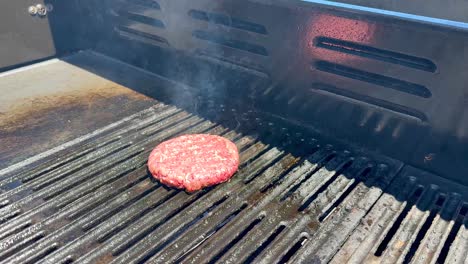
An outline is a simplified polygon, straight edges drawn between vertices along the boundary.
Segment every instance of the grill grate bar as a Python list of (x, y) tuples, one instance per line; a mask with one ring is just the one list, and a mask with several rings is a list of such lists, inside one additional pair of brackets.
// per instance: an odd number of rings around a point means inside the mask
[[(225, 248), (229, 248), (228, 245), (231, 239), (238, 236), (240, 232), (244, 229), (245, 223), (264, 214), (265, 206), (267, 205), (275, 198), (274, 193), (268, 193), (263, 199), (259, 199), (256, 203), (252, 204), (238, 215), (236, 217), (236, 221), (232, 221), (223, 227), (222, 233), (221, 231), (212, 236), (204, 242), (203, 246), (196, 249), (186, 257), (184, 262), (189, 263), (196, 263), (205, 259), (211, 259), (221, 257), (220, 253), (220, 249)], [(243, 238), (235, 249), (236, 250), (244, 246), (246, 242), (245, 240), (250, 238), (254, 239), (258, 239), (258, 237), (249, 236)], [(272, 224), (272, 220), (267, 212), (265, 218), (256, 228), (258, 228), (265, 223)], [(252, 188), (245, 191), (247, 192), (240, 194), (243, 196), (248, 195)], [(254, 195), (251, 191), (247, 200), (251, 200)], [(240, 199), (237, 201), (232, 201), (233, 205), (237, 204), (244, 199)], [(263, 183), (259, 181), (250, 184), (256, 184), (259, 186)], [(265, 173), (263, 176), (267, 177), (269, 174)], [(255, 236), (256, 232), (252, 231)], [(270, 228), (274, 228), (274, 226), (270, 226)]]
[[(153, 213), (150, 212), (150, 214), (157, 214), (154, 216), (145, 216), (147, 217), (144, 219), (154, 220), (158, 218), (155, 218), (158, 214), (162, 216), (169, 214), (171, 211), (169, 210), (168, 213), (164, 213), (161, 211), (167, 210), (171, 208), (169, 207), (162, 209), (158, 212), (152, 211)], [(176, 196), (170, 200), (172, 203), (173, 204), (178, 204), (181, 202), (177, 203), (172, 200), (173, 199), (181, 199), (188, 198), (180, 195), (182, 194), (176, 194)], [(101, 230), (97, 230), (95, 231), (92, 232), (101, 233), (105, 233)], [(140, 228), (140, 230), (146, 226), (149, 226), (147, 225), (142, 225)], [(172, 211), (175, 210), (177, 210), (177, 208), (173, 208)], [(113, 239), (114, 243), (116, 241), (114, 237)], [(247, 142), (249, 142), (244, 140), (243, 143)], [(187, 197), (190, 198), (192, 197)]]
[(468, 256), (468, 215), (465, 215), (461, 220), (461, 225), (458, 231), (447, 255), (448, 256), (445, 263), (454, 263), (459, 264), (466, 263)]
[[(230, 197), (222, 207), (208, 217), (206, 221), (195, 228), (193, 228), (188, 232), (186, 236), (181, 239), (188, 248), (195, 250), (194, 246), (206, 241), (209, 242), (211, 237), (215, 238), (218, 234), (212, 234), (212, 230), (216, 228), (221, 222), (222, 224), (228, 215), (237, 210), (239, 204), (247, 203), (247, 207), (237, 214), (236, 215), (236, 220), (245, 216), (246, 212), (253, 210), (251, 204), (247, 201), (248, 197), (252, 195), (252, 191), (256, 189), (251, 186), (247, 186), (240, 181), (238, 181), (231, 186), (232, 192), (236, 194), (235, 197)], [(274, 175), (283, 171), (289, 167), (287, 166), (291, 164), (296, 160), (291, 156), (285, 156), (283, 159), (273, 165), (259, 177), (274, 176)], [(180, 257), (177, 255), (178, 245), (181, 241), (175, 241), (169, 248), (165, 249), (165, 255), (168, 252), (172, 252), (171, 257), (175, 259)], [(168, 224), (166, 229), (159, 230), (159, 233), (165, 233), (184, 225), (183, 223), (177, 222)], [(147, 238), (153, 241), (158, 241), (159, 237), (155, 234)], [(229, 228), (231, 222), (223, 225), (222, 233), (226, 232), (226, 228)], [(153, 259), (155, 260), (160, 259), (168, 259), (165, 257), (158, 256)], [(200, 237), (199, 234), (203, 234), (203, 237)], [(153, 242), (148, 242), (149, 244)], [(254, 185), (258, 186), (259, 184)]]
[[(216, 243), (214, 242), (207, 247), (206, 246), (202, 249), (198, 250), (210, 255), (196, 256), (192, 255), (187, 258), (193, 263), (197, 262), (198, 259), (206, 259), (211, 257), (216, 252), (218, 243), (224, 243), (221, 241), (228, 241), (230, 234), (228, 230), (224, 230), (222, 235), (217, 239)], [(259, 236), (254, 235), (250, 236), (248, 241), (243, 241), (239, 246), (235, 248), (232, 256), (235, 258), (244, 254), (240, 254), (237, 252), (243, 252), (243, 250), (249, 250), (249, 248), (252, 248), (252, 242), (254, 244), (264, 236), (262, 235), (263, 231), (257, 233)], [(283, 219), (284, 220), (286, 216), (279, 213), (275, 216), (266, 215), (266, 222), (269, 226), (265, 229), (273, 230), (278, 223)], [(276, 197), (278, 193), (283, 192), (287, 186), (281, 186), (275, 190), (267, 195), (265, 199), (258, 202), (262, 205), (266, 205), (271, 206), (271, 197)], [(277, 204), (278, 208), (268, 208), (267, 212), (282, 212), (281, 207), (285, 205)], [(231, 228), (234, 232), (240, 229), (240, 226), (234, 226)], [(243, 221), (242, 216), (238, 216), (241, 218), (236, 222), (241, 225)], [(261, 210), (263, 208), (259, 205), (255, 205), (256, 210)], [(230, 261), (227, 259), (221, 258), (221, 262)], [(259, 186), (264, 185), (266, 182), (259, 182)], [(252, 218), (252, 215), (249, 215), (244, 218), (247, 219)], [(247, 210), (242, 213), (245, 214), (250, 210)], [(259, 212), (255, 211), (251, 213), (254, 214)], [(259, 199), (259, 197), (257, 196), (254, 198)], [(280, 217), (277, 219), (273, 218), (275, 217)], [(292, 172), (297, 172), (297, 170)], [(255, 232), (252, 234), (257, 234)]]
[(257, 228), (253, 230), (249, 236), (244, 238), (242, 242), (236, 247), (231, 249), (231, 251), (226, 254), (221, 258), (219, 260), (220, 263), (228, 263), (232, 261), (240, 263), (246, 263), (251, 262), (250, 256), (254, 256), (257, 250), (261, 249), (263, 244), (268, 242), (268, 240), (279, 235), (278, 231), (281, 227), (285, 227), (282, 223), (281, 219), (277, 218), (274, 218), (269, 221), (265, 221), (259, 224)]
[[(434, 262), (442, 249), (443, 245), (447, 238), (454, 223), (443, 219), (450, 219), (455, 220), (459, 211), (457, 208), (460, 209), (461, 205), (460, 195), (456, 194), (450, 196), (444, 204), (440, 210), (440, 216), (434, 215), (434, 218), (431, 224), (419, 246), (418, 249), (413, 258), (413, 263), (430, 262)], [(407, 256), (408, 260), (410, 258)]]
[[(46, 174), (42, 174), (41, 176), (18, 187), (13, 190), (4, 193), (0, 196), (0, 200), (4, 199), (4, 197), (12, 197), (12, 195), (17, 194), (28, 189), (37, 189), (51, 181), (60, 179), (62, 177), (77, 171), (84, 168), (88, 165), (92, 165), (95, 167), (99, 167), (99, 164), (92, 164), (96, 161), (104, 158), (108, 154), (110, 155), (131, 145), (131, 142), (119, 141), (114, 144), (110, 145), (107, 147), (101, 148), (97, 151), (82, 158), (83, 159), (78, 159), (73, 162), (61, 167)], [(157, 126), (160, 130), (162, 125), (166, 125), (171, 122), (176, 122), (180, 120), (175, 118), (171, 121), (159, 122)], [(183, 114), (184, 118), (188, 114)], [(87, 171), (91, 170), (88, 166)], [(83, 173), (83, 169), (79, 172)], [(114, 155), (117, 157), (119, 155)]]
[(326, 149), (318, 151), (312, 155), (309, 159), (306, 159), (306, 164), (304, 165), (308, 168), (302, 168), (307, 170), (298, 178), (292, 178), (293, 182), (288, 181), (291, 185), (286, 192), (286, 189), (281, 196), (281, 200), (283, 201), (297, 191), (302, 184), (307, 181), (320, 169), (331, 159), (332, 159), (334, 155), (330, 150)]
[[(144, 147), (139, 144), (134, 144), (122, 153), (118, 152), (108, 158), (100, 163), (95, 163), (82, 170), (71, 178), (70, 175), (66, 174), (67, 178), (62, 179), (64, 176), (55, 174), (53, 175), (63, 180), (59, 182), (55, 181), (55, 184), (46, 189), (34, 193), (24, 198), (9, 206), (0, 209), (1, 212), (5, 212), (7, 213), (20, 207), (25, 211), (30, 209), (29, 207), (37, 205), (37, 202), (32, 202), (41, 199), (49, 193), (66, 188), (69, 184), (73, 184), (83, 180), (83, 178), (88, 179), (97, 173), (101, 172), (107, 168), (125, 160), (137, 152), (141, 153)], [(188, 119), (177, 125), (177, 129), (183, 129), (201, 120), (193, 117), (192, 119)], [(155, 136), (154, 138), (162, 140), (168, 135), (162, 133), (162, 137)], [(139, 143), (145, 143), (152, 142), (150, 140), (145, 140)], [(28, 183), (29, 187), (34, 188), (30, 186), (33, 183)], [(45, 182), (49, 179), (46, 179), (42, 182)], [(172, 130), (176, 132), (176, 129)]]
[[(367, 178), (362, 182), (358, 184), (354, 190), (350, 193), (330, 216), (323, 222), (313, 234), (310, 242), (300, 249), (295, 257), (293, 257), (292, 262), (296, 263), (305, 263), (311, 259), (316, 259), (321, 262), (329, 262), (359, 224), (368, 211), (381, 196), (384, 190), (392, 181), (400, 167), (389, 168), (386, 164), (380, 164), (371, 170)], [(371, 188), (368, 186), (374, 186), (377, 188)], [(360, 169), (359, 174), (363, 172)]]
[[(140, 155), (137, 160), (141, 163), (141, 161), (145, 159), (147, 157), (148, 153), (143, 154), (145, 155)], [(206, 124), (212, 124), (208, 122), (205, 123), (205, 125), (202, 125), (198, 128), (201, 129), (206, 128), (207, 126)], [(213, 132), (219, 132), (224, 130), (219, 128), (221, 127), (217, 127)], [(144, 182), (147, 183), (145, 184), (150, 186), (152, 185), (150, 181), (148, 180)], [(122, 202), (129, 198), (127, 197), (122, 200)], [(193, 129), (192, 128), (192, 132), (197, 132)], [(94, 215), (91, 219), (95, 219)], [(85, 222), (88, 221), (90, 220), (85, 220)], [(146, 175), (146, 170), (145, 172), (145, 177)], [(112, 174), (112, 173), (113, 172), (109, 173)], [(116, 203), (119, 204), (119, 202)], [(199, 132), (201, 131), (197, 131)], [(105, 177), (104, 178), (105, 180)]]
[[(226, 116), (223, 120), (209, 121), (171, 106), (159, 104), (104, 133), (70, 148), (61, 150), (43, 160), (4, 174), (0, 180), (0, 186), (6, 191), (0, 194), (0, 223), (0, 263), (20, 262), (25, 263), (69, 263), (77, 261), (82, 263), (111, 262), (118, 263), (167, 262), (188, 263), (209, 262), (274, 263), (280, 261), (307, 263), (311, 261), (339, 263), (390, 260), (422, 261), (421, 256), (429, 256), (432, 260), (445, 258), (456, 263), (466, 257), (466, 206), (462, 195), (448, 192), (445, 185), (456, 186), (452, 183), (430, 185), (420, 179), (424, 173), (391, 159), (357, 150), (346, 150), (339, 144), (333, 146), (321, 143), (317, 134), (260, 113), (226, 113), (242, 116), (242, 121)], [(185, 133), (207, 133), (221, 135), (234, 141), (240, 151), (239, 171), (231, 181), (191, 194), (162, 186), (149, 175), (145, 164), (149, 153), (154, 146), (163, 140)], [(237, 132), (229, 127), (241, 128)]]
[[(188, 215), (197, 215), (201, 213), (205, 210), (206, 204), (214, 203), (220, 196), (228, 195), (232, 192), (221, 189), (216, 189), (215, 191), (211, 191), (202, 201), (198, 202), (193, 205), (185, 212), (177, 217), (172, 219), (170, 223), (165, 224), (165, 226), (161, 226), (158, 230), (145, 238), (145, 239), (141, 240), (140, 245), (157, 245), (159, 241), (164, 241), (165, 237), (160, 238), (161, 234), (169, 237), (171, 233), (184, 226), (191, 220), (186, 217)], [(132, 259), (139, 259), (135, 255), (139, 252), (134, 247), (130, 252), (132, 256), (127, 259), (126, 256), (121, 257), (122, 262), (130, 261), (130, 263)], [(238, 181), (233, 180), (228, 183), (230, 186), (234, 185), (233, 189), (237, 189), (235, 188), (243, 185)], [(248, 170), (240, 173), (246, 175), (248, 175), (253, 172)], [(141, 246), (141, 251), (148, 250), (148, 246)], [(226, 207), (230, 204), (227, 200), (221, 207)], [(260, 159), (267, 157), (269, 156), (265, 153)], [(210, 221), (209, 222), (214, 224), (216, 222)], [(151, 241), (145, 243), (146, 239), (147, 240)], [(125, 240), (125, 237), (122, 238)], [(143, 253), (140, 255), (144, 255)]]
[(102, 147), (121, 138), (123, 134), (127, 133), (130, 131), (137, 130), (138, 128), (153, 124), (170, 115), (178, 111), (181, 112), (177, 108), (168, 106), (162, 104), (158, 104), (144, 111), (130, 121), (136, 122), (133, 124), (126, 124), (119, 125), (125, 127), (118, 127), (113, 131), (105, 136), (98, 142), (93, 141), (84, 143), (83, 145), (71, 150), (67, 149), (63, 151), (65, 155), (61, 155), (60, 161), (58, 163), (56, 158), (52, 157), (42, 161), (36, 168), (30, 169), (26, 167), (16, 170), (9, 174), (7, 173), (1, 182), (0, 186), (2, 186), (9, 182), (16, 180), (27, 180), (31, 177), (33, 178), (55, 169), (61, 166), (66, 165), (70, 162), (92, 151), (98, 150)]
[(414, 205), (411, 209), (408, 214), (404, 219), (395, 235), (390, 242), (382, 257), (391, 261), (396, 261), (399, 259), (403, 260), (404, 256), (407, 254), (410, 249), (412, 243), (415, 239), (422, 226), (421, 226), (420, 222), (423, 222), (429, 217), (430, 213), (429, 211), (424, 211), (429, 208), (429, 206), (437, 200), (437, 190), (432, 185), (431, 188), (426, 189), (417, 203), (416, 203), (419, 208), (423, 208), (425, 210), (418, 210)]
[[(314, 207), (320, 206), (322, 207), (329, 203), (329, 199), (338, 198), (337, 192), (347, 187), (345, 186), (352, 184), (353, 180), (347, 178), (340, 173), (342, 169), (347, 167), (351, 160), (344, 158), (342, 159), (338, 158), (329, 162), (311, 177), (311, 181), (307, 181), (304, 185), (299, 188), (297, 192), (298, 196), (293, 196), (293, 199), (302, 199), (300, 210), (304, 210), (314, 201)], [(353, 163), (349, 169), (351, 174), (356, 174), (361, 164)], [(335, 192), (334, 194), (326, 193), (324, 192), (328, 189)], [(323, 208), (324, 212), (327, 208)], [(323, 181), (317, 181), (321, 179)]]

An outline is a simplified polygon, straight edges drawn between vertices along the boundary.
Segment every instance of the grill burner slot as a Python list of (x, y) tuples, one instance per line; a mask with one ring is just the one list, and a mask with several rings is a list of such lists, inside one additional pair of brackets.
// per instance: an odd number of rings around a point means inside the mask
[(353, 79), (366, 82), (409, 94), (418, 96), (424, 98), (430, 98), (432, 94), (429, 89), (422, 85), (409, 82), (374, 73), (364, 71), (341, 65), (325, 61), (319, 61), (314, 65), (320, 71), (326, 72)]
[(343, 40), (325, 37), (317, 37), (315, 40), (315, 45), (318, 47), (353, 55), (383, 61), (429, 72), (435, 72), (437, 67), (433, 62), (427, 59), (417, 57), (395, 52), (380, 49)]
[(198, 10), (190, 10), (188, 14), (191, 17), (198, 20), (206, 21), (212, 23), (230, 27), (248, 31), (260, 34), (266, 35), (268, 30), (262, 25), (258, 24), (235, 18), (226, 15), (206, 12)]
[(193, 37), (198, 39), (207, 41), (221, 45), (244, 51), (256, 54), (263, 56), (268, 56), (268, 53), (265, 47), (238, 40), (233, 39), (226, 35), (201, 30), (197, 30), (192, 33)]
[(151, 26), (155, 27), (164, 28), (166, 28), (165, 27), (164, 23), (160, 20), (156, 18), (146, 16), (138, 14), (129, 13), (125, 12), (121, 12), (121, 17), (123, 17), (131, 21), (126, 22), (128, 23), (126, 24), (130, 25), (135, 22), (137, 22)]
[(153, 0), (127, 0), (128, 3), (130, 3), (146, 7), (150, 8), (154, 8), (160, 10), (161, 8), (158, 2), (157, 2)]
[(113, 13), (116, 17), (116, 25), (114, 29), (119, 36), (125, 38), (153, 45), (165, 47), (170, 45), (165, 33), (166, 26), (161, 17), (161, 7), (157, 2), (150, 0), (129, 0), (127, 6), (122, 6)]
[(322, 91), (330, 95), (344, 97), (350, 99), (359, 103), (363, 103), (383, 108), (395, 113), (411, 118), (414, 118), (421, 122), (427, 122), (428, 120), (427, 116), (422, 112), (409, 107), (393, 103), (383, 100), (360, 94), (345, 89), (341, 89), (327, 84), (321, 83), (314, 83), (312, 86), (314, 91)]
[(119, 34), (120, 34), (125, 37), (128, 37), (133, 38), (137, 37), (144, 38), (141, 40), (149, 40), (153, 41), (167, 45), (169, 45), (168, 41), (164, 38), (150, 33), (137, 30), (124, 26), (120, 26), (116, 29)]

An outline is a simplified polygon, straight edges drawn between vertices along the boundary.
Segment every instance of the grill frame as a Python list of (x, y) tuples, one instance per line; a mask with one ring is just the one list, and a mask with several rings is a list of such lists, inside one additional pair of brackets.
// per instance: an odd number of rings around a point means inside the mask
[[(466, 185), (465, 139), (464, 102), (465, 77), (457, 77), (458, 69), (466, 68), (467, 53), (453, 56), (453, 50), (462, 51), (467, 41), (467, 24), (322, 1), (278, 1), (256, 0), (234, 1), (181, 1), (157, 0), (149, 5), (123, 0), (88, 2), (77, 13), (93, 9), (73, 38), (83, 38), (83, 48), (92, 48), (116, 59), (92, 52), (96, 58), (107, 59), (104, 69), (80, 58), (71, 64), (162, 101), (156, 106), (0, 171), (0, 262), (86, 263), (129, 262), (247, 262), (333, 263), (390, 262), (435, 262), (462, 263), (466, 261), (467, 211)], [(162, 186), (150, 177), (145, 168), (146, 157), (154, 144), (179, 134), (196, 132), (220, 134), (236, 142), (241, 150), (243, 165), (232, 181), (194, 194), (189, 194)], [(128, 62), (127, 66), (142, 73), (144, 78), (123, 78), (122, 62)], [(157, 82), (158, 91), (138, 87), (149, 81)], [(441, 177), (415, 168), (411, 165), (437, 172)], [(436, 109), (442, 103), (450, 106)], [(377, 151), (360, 148), (357, 144)]]

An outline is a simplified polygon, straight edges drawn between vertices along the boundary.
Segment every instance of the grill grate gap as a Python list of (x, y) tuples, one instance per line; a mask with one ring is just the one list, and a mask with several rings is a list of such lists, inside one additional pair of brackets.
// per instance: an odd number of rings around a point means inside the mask
[[(253, 175), (243, 180), (244, 184), (248, 184), (254, 180), (260, 175), (264, 173), (265, 171), (269, 169), (270, 166), (264, 166), (263, 168)], [(269, 161), (269, 164), (274, 164), (281, 160), (281, 159), (285, 157), (284, 155), (280, 155), (271, 161)]]
[(278, 263), (279, 264), (287, 263), (299, 250), (303, 245), (307, 242), (308, 238), (304, 236), (302, 236), (287, 252), (281, 259)]
[[(87, 190), (87, 191), (80, 193), (80, 196), (73, 199), (74, 200), (67, 201), (58, 205), (57, 208), (63, 208), (89, 194), (95, 192), (104, 186), (111, 184), (121, 179), (130, 173), (136, 170), (141, 169), (139, 168), (131, 168), (121, 173), (115, 178), (109, 181), (104, 182), (101, 184)], [(129, 184), (124, 188), (130, 188), (134, 186), (136, 184), (146, 179), (146, 175), (142, 177), (141, 177), (135, 181)], [(48, 201), (49, 197), (48, 197), (47, 197), (43, 199)]]
[[(330, 161), (334, 158), (336, 157), (336, 153), (331, 153), (323, 160), (319, 162), (318, 166), (311, 172), (310, 172), (308, 176), (303, 179), (302, 181), (297, 184), (286, 193), (280, 200), (280, 201), (284, 201), (285, 200), (290, 196), (304, 183), (308, 180), (319, 170), (324, 166)], [(327, 187), (329, 183), (327, 183), (326, 185)]]
[(12, 212), (9, 214), (2, 216), (0, 216), (0, 224), (2, 224), (14, 218), (22, 213), (23, 212), (19, 209)]
[(244, 237), (256, 226), (265, 218), (264, 214), (249, 224), (247, 227), (227, 245), (217, 254), (209, 261), (209, 264), (213, 264), (215, 263), (236, 244)]
[(0, 240), (2, 240), (7, 237), (15, 233), (19, 233), (28, 228), (32, 226), (31, 220), (27, 220), (27, 222), (22, 223), (24, 224), (17, 225), (13, 228), (8, 230), (9, 231), (3, 232), (0, 236)]
[(335, 174), (324, 184), (304, 203), (299, 207), (298, 211), (302, 212), (303, 211), (323, 192), (328, 188), (330, 184), (334, 182), (340, 174), (341, 174), (352, 165), (353, 161), (354, 160), (348, 160), (337, 172), (336, 170)]
[(272, 243), (276, 238), (286, 227), (285, 225), (280, 225), (273, 234), (269, 236), (267, 240), (262, 243), (247, 259), (244, 263), (246, 264), (248, 263), (252, 263), (258, 255)]
[(175, 111), (170, 113), (162, 116), (142, 126), (137, 128), (135, 131), (138, 132), (142, 132), (148, 128), (155, 125), (163, 121), (166, 121), (182, 113), (184, 111), (178, 110)]
[[(261, 193), (265, 193), (269, 190), (281, 184), (283, 180), (288, 174), (290, 172), (296, 167), (294, 166), (293, 166), (286, 171), (286, 172), (281, 174), (280, 176), (270, 183), (262, 188), (260, 191)], [(313, 155), (318, 149), (319, 148), (314, 148), (308, 156)], [(301, 164), (307, 159), (303, 158), (298, 161), (297, 160), (297, 164)]]
[[(161, 221), (154, 225), (149, 228), (142, 233), (135, 237), (134, 239), (130, 240), (124, 245), (120, 247), (111, 254), (115, 257), (116, 257), (120, 255), (127, 250), (136, 244), (143, 238), (150, 234), (160, 226), (166, 222), (167, 222), (172, 218), (185, 209), (205, 195), (208, 192), (204, 191), (201, 191), (196, 198), (189, 201), (184, 204), (172, 213), (170, 214)], [(181, 193), (179, 192), (175, 192), (175, 194)]]
[(202, 213), (196, 217), (191, 221), (166, 240), (159, 246), (153, 249), (147, 254), (139, 260), (136, 262), (140, 264), (144, 263), (161, 250), (169, 244), (174, 241), (182, 234), (186, 231), (192, 226), (194, 225), (209, 214), (215, 209), (227, 200), (229, 196), (226, 195), (216, 202), (214, 203)]
[(188, 250), (174, 262), (179, 263), (188, 255), (194, 250), (204, 243), (207, 240), (216, 233), (223, 227), (227, 224), (232, 220), (248, 206), (248, 204), (247, 203), (243, 203), (240, 208), (235, 211), (229, 215), (214, 228), (204, 236), (204, 239), (194, 246)]
[[(242, 171), (241, 170), (246, 168), (251, 165), (252, 161), (253, 162), (260, 157), (265, 154), (272, 149), (268, 147), (264, 147), (266, 148), (262, 150), (261, 151), (256, 153), (250, 157), (248, 158), (250, 159), (245, 160), (244, 163), (240, 164), (239, 165), (238, 171)], [(250, 145), (248, 149), (252, 147)]]
[[(149, 131), (143, 134), (148, 138), (154, 136), (158, 134), (164, 134), (162, 135), (161, 135), (157, 142), (162, 142), (168, 138), (171, 138), (182, 134), (185, 133), (195, 127), (196, 127), (205, 121), (198, 118), (192, 115), (187, 115), (189, 116), (184, 117), (176, 122), (164, 127), (160, 127), (157, 129), (153, 131)], [(179, 127), (183, 124), (187, 122), (188, 126), (181, 128)], [(176, 131), (178, 132), (174, 132), (174, 129), (178, 130)], [(168, 131), (172, 131), (169, 134)]]
[(0, 201), (0, 209), (10, 204), (10, 201), (8, 200), (3, 200), (5, 201)]
[(332, 204), (333, 205), (319, 217), (319, 221), (322, 222), (334, 211), (337, 206), (341, 204), (356, 187), (359, 183), (363, 182), (363, 179), (367, 178), (367, 177), (370, 173), (372, 169), (372, 167), (367, 167), (362, 173), (342, 195)]
[(9, 231), (4, 232), (1, 234), (0, 235), (0, 240), (1, 240), (15, 233), (19, 233), (28, 228), (32, 226), (32, 223), (30, 219), (29, 219), (24, 222), (24, 223), (16, 225), (14, 225), (16, 226), (7, 230)]
[[(104, 199), (108, 199), (110, 200), (115, 197), (119, 195), (124, 190), (129, 189), (142, 182), (147, 179), (148, 175), (146, 173), (145, 175), (132, 182), (131, 182), (124, 186), (118, 189), (115, 193), (108, 197), (107, 196), (99, 198), (101, 199), (94, 202), (94, 203), (86, 207), (82, 208), (83, 210), (79, 211), (75, 211), (69, 216), (70, 220), (71, 218), (75, 219), (80, 217), (87, 212), (94, 210), (95, 208), (101, 204), (101, 200)], [(59, 205), (58, 208), (62, 208), (73, 204), (75, 201), (71, 203), (63, 205)]]
[(78, 159), (83, 157), (88, 154), (101, 148), (105, 147), (114, 143), (119, 140), (121, 139), (119, 138), (115, 138), (108, 141), (96, 148), (97, 147), (92, 147), (78, 154), (72, 158), (70, 159), (65, 159), (44, 169), (38, 173), (28, 176), (20, 180), (23, 184), (31, 181), (45, 174), (53, 171), (63, 166), (71, 163)]
[[(156, 208), (163, 204), (169, 200), (177, 194), (177, 192), (175, 192), (170, 195), (169, 195), (157, 203), (153, 204), (152, 206), (137, 214), (130, 219), (123, 225), (119, 226), (119, 227), (114, 229), (100, 238), (98, 240), (99, 243), (103, 243), (121, 231), (126, 228), (134, 222), (143, 217), (150, 212)], [(135, 202), (140, 199), (157, 189), (158, 188), (153, 188), (146, 191), (139, 197), (135, 197), (133, 202)], [(114, 210), (109, 214), (112, 215), (116, 212), (120, 211), (123, 208), (119, 207)], [(123, 207), (127, 207), (132, 203), (128, 203)]]
[[(283, 171), (275, 180), (264, 187), (260, 190), (260, 193), (264, 193), (268, 191), (270, 189), (279, 185), (280, 184), (282, 179), (296, 168), (296, 166), (290, 166), (287, 170)], [(296, 164), (300, 164), (303, 160), (300, 160), (296, 162)]]
[(446, 195), (445, 194), (441, 194), (441, 196), (440, 194), (435, 204), (436, 207), (442, 207), (442, 206), (444, 203), (446, 199)]
[(429, 216), (424, 223), (422, 227), (418, 233), (405, 258), (403, 262), (405, 264), (410, 263), (411, 260), (414, 256), (421, 242), (424, 238), (426, 234), (431, 226), (437, 214), (446, 200), (446, 195), (442, 194), (438, 197), (438, 198), (433, 209), (431, 211)]
[(468, 203), (464, 203), (460, 211), (460, 217), (462, 217), (463, 218), (467, 216), (468, 210)]
[(451, 230), (447, 238), (436, 262), (437, 263), (445, 263), (445, 261), (448, 255), (449, 250), (457, 235), (460, 229), (463, 224), (464, 218), (466, 217), (468, 209), (468, 205), (466, 202), (462, 207), (456, 220), (454, 225)]
[[(250, 144), (246, 144), (242, 146), (242, 147), (238, 149), (239, 151), (239, 153), (241, 153), (245, 151), (257, 143), (261, 142), (257, 139), (259, 138), (254, 138), (252, 142)], [(237, 136), (238, 137), (232, 139), (233, 143), (234, 142), (243, 137), (243, 135), (241, 135)], [(224, 136), (224, 134), (223, 134), (219, 136)]]
[[(87, 166), (91, 165), (100, 161), (104, 159), (125, 149), (131, 145), (127, 143), (106, 154), (98, 157), (98, 159), (89, 161), (74, 169), (63, 174), (56, 178), (49, 181), (47, 181), (32, 188), (33, 191), (37, 191), (42, 189), (53, 184), (70, 175), (81, 170)], [(104, 168), (103, 168), (99, 171), (98, 172), (105, 170), (108, 166)]]
[(113, 215), (119, 212), (139, 200), (148, 195), (159, 188), (160, 188), (160, 185), (155, 185), (139, 194), (139, 195), (127, 201), (123, 204), (105, 213), (104, 215), (90, 223), (84, 224), (86, 225), (82, 227), (85, 232), (86, 232), (95, 227), (112, 216)]
[[(81, 179), (81, 180), (74, 183), (70, 185), (65, 188), (58, 191), (42, 198), (45, 200), (49, 200), (74, 188), (79, 185), (97, 176), (103, 172), (101, 171), (97, 171), (99, 172), (94, 173), (87, 177)], [(129, 168), (121, 173), (117, 176), (111, 180), (103, 182), (102, 184), (94, 186), (94, 187), (89, 189), (85, 192), (81, 193), (81, 197), (89, 193), (93, 192), (97, 189), (104, 185), (108, 184), (117, 180), (121, 178), (127, 174), (135, 170), (135, 167), (141, 166), (143, 164), (140, 164), (132, 168)], [(143, 150), (142, 150), (128, 157), (124, 160), (118, 161), (119, 162), (113, 164), (114, 167), (119, 165), (127, 161), (128, 160), (137, 156), (143, 152)]]
[(30, 259), (26, 262), (24, 263), (28, 264), (31, 264), (39, 262), (40, 260), (44, 258), (58, 249), (58, 245), (56, 244), (55, 244), (50, 247), (44, 250), (38, 255)]
[(45, 237), (45, 235), (43, 231), (34, 236), (28, 240), (22, 242), (16, 246), (16, 247), (6, 251), (0, 251), (1, 258), (0, 259), (5, 259), (14, 254), (34, 244), (40, 240)]
[(380, 257), (386, 249), (390, 241), (396, 233), (400, 226), (402, 222), (405, 218), (411, 209), (411, 208), (416, 202), (422, 194), (424, 190), (424, 186), (418, 186), (409, 199), (405, 207), (391, 227), (385, 237), (380, 244), (374, 254), (375, 256)]
[(70, 264), (74, 262), (74, 259), (72, 257), (68, 257), (60, 264)]

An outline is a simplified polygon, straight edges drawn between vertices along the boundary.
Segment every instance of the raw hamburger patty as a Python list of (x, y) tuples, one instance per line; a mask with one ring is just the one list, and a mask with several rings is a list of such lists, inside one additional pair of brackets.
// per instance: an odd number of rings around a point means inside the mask
[(161, 182), (166, 185), (178, 188), (184, 188), (188, 191), (191, 192), (226, 181), (236, 172), (239, 164), (239, 155), (236, 145), (227, 139), (219, 136), (204, 134), (193, 134), (180, 136), (166, 141), (158, 145), (151, 153), (148, 160), (148, 168), (152, 175)]

